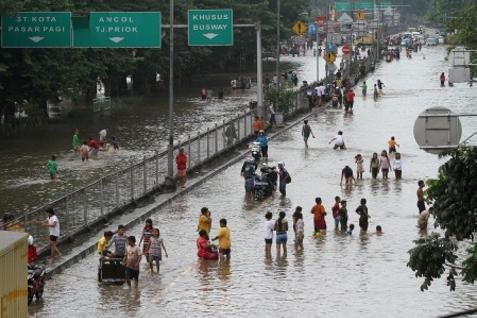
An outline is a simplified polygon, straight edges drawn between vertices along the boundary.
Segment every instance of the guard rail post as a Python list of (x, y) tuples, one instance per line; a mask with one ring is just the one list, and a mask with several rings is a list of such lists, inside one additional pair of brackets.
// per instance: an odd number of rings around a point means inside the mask
[(147, 161), (146, 162), (147, 158), (145, 157), (144, 156), (143, 167), (143, 186), (144, 190), (143, 194), (146, 194), (147, 192)]
[(191, 160), (191, 139), (189, 134), (188, 136), (188, 140), (187, 142), (188, 150), (187, 161), (188, 159), (187, 166), (189, 168), (190, 168)]
[(100, 215), (103, 216), (104, 214), (104, 202), (103, 185), (103, 178), (101, 178), (100, 181), (100, 211)]
[(241, 139), (240, 128), (240, 114), (237, 118), (237, 122), (238, 130), (237, 128), (238, 141), (242, 140)]
[(159, 184), (159, 158), (157, 150), (155, 150), (155, 182), (156, 188)]
[(218, 151), (218, 126), (216, 122), (215, 127), (215, 146), (214, 153), (215, 155)]
[(223, 145), (223, 149), (227, 148), (228, 145), (226, 145), (226, 137), (225, 139), (226, 135), (225, 137), (226, 128), (225, 124), (226, 122), (227, 121), (223, 120), (223, 124), (222, 137)]
[(88, 222), (88, 217), (87, 202), (86, 189), (83, 189), (82, 193), (83, 195), (83, 216), (84, 226), (87, 226)]
[(209, 157), (209, 128), (207, 128), (206, 133), (206, 159), (210, 158)]
[(134, 184), (133, 180), (134, 182), (133, 172), (134, 168), (132, 166), (130, 169), (130, 189), (131, 201), (134, 201)]
[(119, 175), (117, 175), (115, 179), (115, 195), (116, 207), (119, 207), (120, 202), (119, 191)]
[(198, 156), (198, 160), (197, 164), (200, 164), (201, 160), (201, 143), (200, 141), (201, 137), (200, 139), (201, 136), (199, 131), (197, 134), (197, 141), (198, 147), (197, 145)]
[(69, 225), (71, 225), (69, 221), (69, 203), (68, 198), (69, 200), (69, 196), (68, 194), (65, 198), (65, 212), (64, 216), (66, 221)]

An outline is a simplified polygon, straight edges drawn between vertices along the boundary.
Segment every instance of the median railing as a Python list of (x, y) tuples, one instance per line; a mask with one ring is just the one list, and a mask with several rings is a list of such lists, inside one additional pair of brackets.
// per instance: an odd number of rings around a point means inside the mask
[[(16, 218), (15, 222), (24, 226), (26, 232), (34, 236), (37, 246), (41, 248), (47, 245), (48, 233), (47, 229), (39, 225), (37, 221), (44, 221), (47, 217), (46, 208), (53, 207), (61, 223), (61, 238), (64, 239), (82, 231), (100, 220), (105, 218), (150, 193), (159, 189), (164, 182), (167, 175), (167, 151), (163, 151), (127, 168), (102, 177), (98, 180), (73, 192), (31, 211), (27, 211), (21, 216)], [(252, 125), (253, 113), (249, 111), (241, 114), (231, 120), (218, 124), (194, 135), (190, 135), (185, 141), (179, 142), (174, 146), (174, 159), (180, 148), (184, 148), (188, 156), (188, 170), (196, 168), (215, 157), (248, 139), (252, 132)], [(174, 173), (178, 172), (174, 163)]]

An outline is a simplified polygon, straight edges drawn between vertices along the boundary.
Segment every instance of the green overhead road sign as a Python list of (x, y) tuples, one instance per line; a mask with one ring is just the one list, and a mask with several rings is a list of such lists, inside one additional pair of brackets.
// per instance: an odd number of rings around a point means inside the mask
[(336, 2), (335, 5), (335, 10), (340, 12), (343, 11), (364, 10), (373, 10), (374, 6), (374, 3), (369, 1), (354, 1), (353, 3), (347, 2)]
[(85, 47), (98, 48), (161, 48), (161, 12), (91, 12), (88, 18), (74, 18), (73, 23), (74, 40), (73, 46), (79, 48)]
[(11, 16), (1, 16), (2, 23), (1, 42), (3, 48), (67, 48), (71, 47), (71, 12), (21, 12)]
[(233, 9), (207, 9), (205, 10), (188, 10), (188, 46), (233, 46)]

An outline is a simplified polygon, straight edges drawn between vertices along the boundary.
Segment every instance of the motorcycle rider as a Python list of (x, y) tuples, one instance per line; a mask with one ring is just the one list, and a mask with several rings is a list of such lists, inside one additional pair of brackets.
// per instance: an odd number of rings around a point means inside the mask
[(245, 185), (244, 183), (246, 193), (248, 194), (252, 192), (254, 187), (254, 183), (255, 173), (256, 167), (253, 158), (247, 158), (242, 167), (241, 171), (241, 175), (245, 180)]
[(256, 139), (256, 141), (260, 143), (261, 153), (262, 151), (262, 157), (266, 159), (267, 161), (268, 157), (268, 139), (269, 139), (265, 134), (264, 130), (262, 129), (261, 129)]

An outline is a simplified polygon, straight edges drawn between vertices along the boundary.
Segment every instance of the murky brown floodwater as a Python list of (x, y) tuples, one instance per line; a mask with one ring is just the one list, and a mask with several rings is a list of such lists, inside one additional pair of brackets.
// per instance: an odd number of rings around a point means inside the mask
[[(116, 107), (110, 114), (101, 115), (86, 114), (29, 130), (10, 138), (0, 138), (0, 157), (2, 161), (0, 168), (0, 216), (5, 212), (15, 213), (45, 204), (50, 200), (72, 191), (108, 173), (127, 166), (153, 154), (155, 150), (163, 151), (167, 145), (168, 133), (168, 95), (156, 97), (140, 97)], [(224, 101), (214, 98), (210, 101), (201, 101), (199, 97), (200, 88), (193, 88), (179, 92), (175, 105), (175, 139), (185, 140), (188, 134), (194, 134), (225, 119), (237, 116), (239, 112), (248, 109), (248, 102), (256, 97), (256, 88), (245, 90), (227, 91)], [(80, 129), (80, 138), (85, 141), (90, 135), (98, 139), (98, 132), (105, 127), (108, 132), (108, 139), (115, 135), (119, 139), (121, 151), (117, 153), (101, 153), (84, 164), (71, 150), (71, 140), (73, 132), (76, 127)], [(45, 164), (53, 153), (57, 156), (59, 171), (59, 182), (50, 182)], [(216, 89), (213, 96), (217, 96)]]
[[(154, 315), (173, 317), (233, 316), (243, 317), (435, 317), (441, 314), (477, 307), (477, 287), (459, 283), (455, 293), (449, 292), (444, 280), (436, 281), (428, 292), (419, 292), (420, 282), (406, 266), (411, 241), (419, 237), (416, 225), (417, 209), (415, 205), (416, 184), (419, 179), (435, 177), (438, 166), (442, 163), (437, 157), (419, 150), (412, 137), (412, 129), (415, 118), (424, 109), (433, 106), (447, 106), (457, 111), (471, 111), (477, 96), (477, 89), (461, 85), (439, 88), (438, 74), (447, 68), (444, 61), (445, 47), (427, 49), (409, 59), (382, 65), (368, 80), (369, 84), (380, 78), (386, 84), (385, 95), (377, 103), (371, 98), (357, 97), (354, 115), (344, 116), (341, 110), (329, 110), (310, 120), (317, 139), (311, 140), (311, 149), (305, 150), (298, 126), (269, 143), (271, 161), (284, 161), (293, 178), (286, 200), (276, 195), (260, 203), (245, 200), (239, 171), (241, 164), (235, 165), (153, 216), (154, 221), (161, 231), (170, 255), (162, 264), (160, 275), (151, 275), (142, 263), (138, 289), (122, 286), (101, 286), (96, 282), (97, 255), (92, 255), (48, 281), (44, 302), (31, 307), (30, 314), (37, 317), (143, 317)], [(340, 171), (346, 164), (354, 166), (354, 157), (358, 152), (364, 155), (368, 168), (371, 153), (386, 148), (386, 141), (392, 135), (397, 137), (403, 157), (403, 180), (372, 181), (367, 170), (363, 179), (350, 191), (339, 186)], [(298, 205), (305, 207), (305, 252), (296, 252), (293, 247), (293, 233), (289, 234), (289, 254), (287, 258), (276, 258), (273, 248), (273, 259), (265, 259), (263, 251), (263, 215), (268, 210), (273, 211), (276, 218), (278, 210), (286, 210), (290, 222), (292, 210)], [(360, 236), (358, 231), (352, 236), (344, 236), (332, 230), (333, 222), (331, 215), (326, 216), (329, 229), (325, 236), (317, 238), (312, 237), (313, 225), (309, 211), (316, 196), (322, 197), (329, 212), (335, 194), (348, 200), (351, 223), (358, 224), (357, 215), (353, 212), (362, 197), (367, 198), (370, 215), (370, 234)], [(201, 206), (209, 206), (214, 220), (212, 234), (217, 232), (219, 218), (226, 217), (232, 232), (232, 259), (230, 264), (197, 261), (195, 245), (197, 217)], [(339, 128), (343, 130), (348, 147), (347, 151), (333, 151), (327, 143)], [(464, 137), (477, 128), (475, 120), (463, 120)], [(377, 237), (373, 232), (377, 224), (382, 226), (385, 234)], [(140, 235), (141, 227), (130, 229), (129, 234)], [(313, 65), (312, 57), (303, 58), (304, 65)]]

